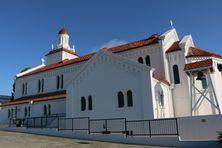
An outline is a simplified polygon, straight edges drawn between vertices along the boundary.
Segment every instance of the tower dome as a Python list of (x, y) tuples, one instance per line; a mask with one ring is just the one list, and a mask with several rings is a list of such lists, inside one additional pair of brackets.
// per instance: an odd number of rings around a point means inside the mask
[(58, 32), (59, 36), (61, 34), (65, 34), (69, 35), (69, 34), (66, 28), (64, 27), (62, 27), (60, 31)]

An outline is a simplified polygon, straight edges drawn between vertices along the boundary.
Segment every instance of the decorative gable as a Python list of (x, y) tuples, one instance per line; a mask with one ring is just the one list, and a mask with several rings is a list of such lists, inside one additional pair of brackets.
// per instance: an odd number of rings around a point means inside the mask
[(113, 66), (124, 71), (134, 74), (137, 74), (141, 72), (141, 71), (145, 71), (147, 72), (147, 76), (151, 69), (150, 67), (143, 65), (133, 61), (127, 59), (115, 54), (108, 52), (109, 51), (100, 50), (97, 54), (90, 59), (82, 68), (74, 77), (75, 78), (70, 81), (74, 83), (74, 85), (78, 85), (90, 72), (99, 65), (102, 64), (112, 65)]

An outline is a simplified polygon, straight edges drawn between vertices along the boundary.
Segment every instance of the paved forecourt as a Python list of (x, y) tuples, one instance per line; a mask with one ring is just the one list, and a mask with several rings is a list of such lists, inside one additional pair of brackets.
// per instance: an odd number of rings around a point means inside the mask
[(150, 148), (155, 146), (130, 145), (126, 144), (120, 144), (104, 142), (93, 141), (83, 140), (65, 138), (55, 137), (45, 136), (30, 134), (11, 132), (0, 131), (0, 148), (48, 148), (52, 148), (50, 147), (57, 148)]

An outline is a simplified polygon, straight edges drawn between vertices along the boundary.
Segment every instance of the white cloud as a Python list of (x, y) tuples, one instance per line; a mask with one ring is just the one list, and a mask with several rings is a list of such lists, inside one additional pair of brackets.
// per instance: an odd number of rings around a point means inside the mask
[(105, 43), (99, 47), (101, 48), (99, 49), (105, 48), (109, 48), (117, 46), (124, 44), (128, 43), (126, 42), (128, 41), (122, 40), (114, 39), (110, 41)]
[(93, 51), (97, 51), (103, 48), (109, 48), (114, 47), (125, 44), (128, 42), (124, 40), (114, 39), (112, 40), (111, 40), (95, 48), (93, 48)]

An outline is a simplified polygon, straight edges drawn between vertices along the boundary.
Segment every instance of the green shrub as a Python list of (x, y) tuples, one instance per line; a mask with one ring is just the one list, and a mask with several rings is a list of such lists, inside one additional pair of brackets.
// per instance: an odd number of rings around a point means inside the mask
[(218, 134), (219, 134), (217, 138), (218, 140), (218, 142), (221, 146), (222, 144), (222, 131), (218, 132)]

